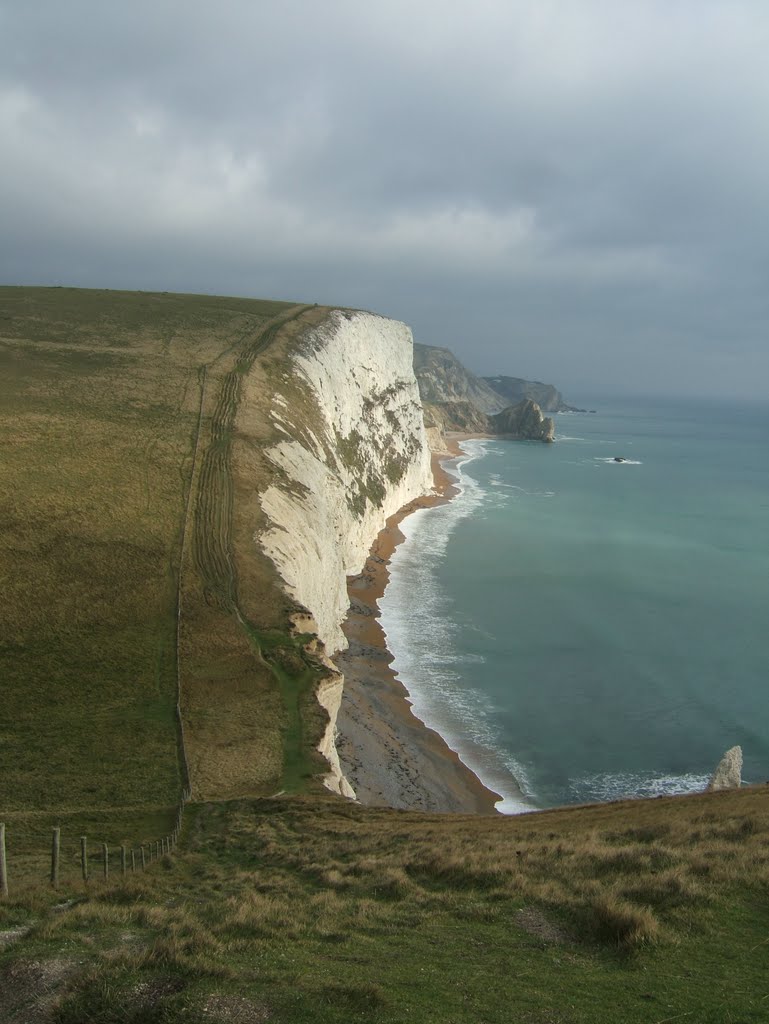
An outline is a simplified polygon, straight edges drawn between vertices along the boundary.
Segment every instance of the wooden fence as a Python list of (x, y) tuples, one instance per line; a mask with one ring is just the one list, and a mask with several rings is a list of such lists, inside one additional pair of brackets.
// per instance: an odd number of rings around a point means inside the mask
[[(138, 870), (145, 870), (149, 865), (174, 852), (178, 844), (183, 822), (185, 804), (191, 795), (186, 789), (177, 811), (174, 827), (169, 834), (154, 841), (149, 841), (137, 846), (124, 844), (111, 848), (107, 843), (101, 842), (90, 848), (88, 836), (80, 836), (78, 861), (82, 880), (86, 883), (95, 876), (108, 880), (111, 870), (123, 877)], [(12, 889), (12, 873), (9, 869), (6, 838), (6, 824), (0, 822), (0, 898), (8, 897)], [(61, 852), (62, 844), (61, 828), (57, 826), (52, 829), (50, 853), (50, 873), (48, 881), (53, 888), (58, 888), (60, 880)]]

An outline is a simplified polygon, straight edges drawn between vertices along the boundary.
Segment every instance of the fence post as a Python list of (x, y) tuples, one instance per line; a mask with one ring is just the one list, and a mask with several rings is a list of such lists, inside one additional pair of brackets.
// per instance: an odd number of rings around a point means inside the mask
[(108, 879), (109, 873), (109, 851), (108, 847), (106, 843), (102, 843), (103, 867), (103, 874), (105, 881)]
[(131, 852), (131, 871), (135, 873), (136, 867), (135, 856), (135, 852), (133, 848), (132, 848), (130, 854)]
[(7, 867), (6, 856), (5, 823), (0, 823), (0, 897), (8, 897), (8, 886)]
[(155, 841), (156, 856), (155, 860), (159, 859), (160, 855), (160, 841)]
[(88, 883), (88, 864), (87, 841), (87, 837), (82, 835), (80, 840), (81, 850), (81, 863), (82, 877), (84, 882)]
[(59, 877), (60, 841), (60, 827), (54, 827), (52, 835), (51, 860), (51, 874), (50, 879), (53, 888), (58, 888)]
[(145, 855), (145, 849), (143, 845), (140, 848), (140, 852), (141, 866), (143, 872), (146, 866)]
[(126, 849), (125, 845), (121, 845), (121, 873), (124, 877), (126, 873)]

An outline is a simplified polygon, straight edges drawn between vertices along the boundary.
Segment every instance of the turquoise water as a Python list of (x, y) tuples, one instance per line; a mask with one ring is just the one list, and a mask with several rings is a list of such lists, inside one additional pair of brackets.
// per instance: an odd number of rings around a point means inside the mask
[(453, 464), (463, 490), (449, 505), (416, 513), (404, 522), (407, 541), (396, 550), (381, 620), (400, 675), (420, 717), (439, 730), (482, 779), (504, 796), (503, 810), (702, 789), (724, 750), (739, 742), (745, 754), (744, 777), (751, 782), (769, 778), (769, 406), (634, 401), (613, 408), (599, 403), (597, 415), (566, 414), (556, 418), (556, 444), (465, 441), (466, 456)]

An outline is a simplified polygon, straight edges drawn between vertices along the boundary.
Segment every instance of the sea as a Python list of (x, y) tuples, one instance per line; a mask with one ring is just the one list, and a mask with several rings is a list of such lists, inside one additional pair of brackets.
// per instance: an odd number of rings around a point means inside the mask
[(691, 792), (704, 789), (723, 752), (737, 743), (743, 748), (745, 782), (769, 781), (769, 404), (594, 398), (595, 413), (557, 414), (555, 444), (478, 439), (462, 442), (463, 457), (447, 462), (460, 490), (450, 503), (413, 513), (400, 525), (406, 539), (395, 551), (381, 619), (397, 674), (408, 690), (416, 715), (438, 731), (485, 784), (501, 795), (500, 811), (513, 813), (570, 804)]

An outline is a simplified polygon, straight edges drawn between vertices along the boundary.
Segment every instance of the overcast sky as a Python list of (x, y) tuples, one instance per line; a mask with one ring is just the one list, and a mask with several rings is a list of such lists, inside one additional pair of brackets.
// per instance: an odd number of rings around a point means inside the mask
[(769, 396), (769, 4), (762, 0), (278, 0), (132, 0), (0, 0), (0, 282), (209, 292), (358, 306), (408, 321), (418, 341), (447, 346), (478, 374), (506, 373), (554, 382), (571, 399), (614, 392)]

